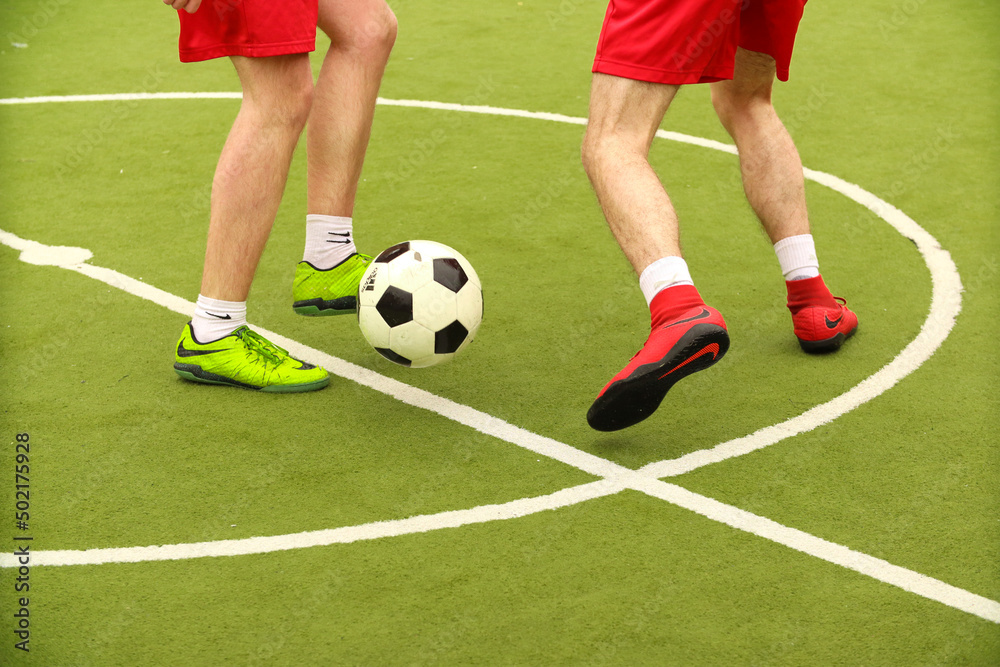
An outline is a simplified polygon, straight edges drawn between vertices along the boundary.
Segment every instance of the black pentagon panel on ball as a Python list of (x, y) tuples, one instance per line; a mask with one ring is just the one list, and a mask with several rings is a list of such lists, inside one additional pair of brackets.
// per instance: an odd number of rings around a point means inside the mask
[(468, 330), (460, 322), (455, 321), (435, 334), (435, 354), (447, 354), (456, 352), (468, 336)]
[(464, 270), (456, 258), (439, 258), (433, 260), (434, 278), (435, 282), (439, 283), (453, 292), (457, 293), (469, 280)]
[(375, 350), (384, 357), (395, 363), (408, 367), (411, 365), (411, 361), (389, 349), (376, 347)]
[(375, 258), (374, 262), (381, 263), (387, 263), (396, 257), (405, 253), (410, 250), (410, 243), (407, 241), (392, 246), (384, 250)]
[(395, 286), (389, 286), (376, 305), (376, 309), (387, 324), (392, 328), (413, 320), (412, 303), (412, 294)]

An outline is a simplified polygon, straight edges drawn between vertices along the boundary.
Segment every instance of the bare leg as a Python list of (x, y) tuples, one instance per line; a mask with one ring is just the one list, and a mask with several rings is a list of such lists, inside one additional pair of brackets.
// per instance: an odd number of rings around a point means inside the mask
[(792, 139), (772, 106), (771, 95), (775, 73), (775, 62), (771, 56), (739, 48), (736, 57), (734, 80), (711, 83), (712, 101), (721, 122), (736, 143), (739, 150), (741, 172), (746, 196), (773, 244), (787, 237), (810, 233), (806, 204), (802, 163)]
[(383, 0), (321, 0), (319, 6), (319, 28), (331, 38), (331, 46), (325, 57), (316, 86), (307, 132), (308, 162), (308, 192), (307, 213), (352, 217), (359, 179), (369, 139), (379, 85), (396, 35), (396, 18)]
[(647, 159), (650, 146), (656, 131), (677, 91), (679, 86), (649, 83), (595, 73), (592, 84), (589, 119), (582, 152), (583, 163), (613, 234), (636, 273), (640, 274), (651, 263), (665, 256), (681, 256), (677, 217), (669, 197)]
[[(765, 54), (737, 49), (734, 80), (712, 83), (713, 104), (722, 123), (737, 144), (745, 193), (762, 226), (774, 245), (785, 239), (810, 234), (801, 161), (794, 143), (771, 104), (775, 67), (774, 59)], [(805, 246), (802, 239), (792, 239), (789, 244), (799, 244), (798, 257), (790, 254), (793, 264), (811, 269), (810, 274), (787, 280), (788, 306), (792, 316), (795, 334), (806, 352), (825, 352), (838, 349), (858, 328), (857, 316), (832, 296), (815, 266), (809, 266), (809, 260), (815, 262), (811, 240)]]
[[(675, 85), (654, 84), (596, 73), (593, 78), (589, 119), (582, 151), (583, 162), (613, 234), (640, 279), (640, 284), (659, 268), (646, 269), (656, 261), (682, 265), (677, 215), (666, 192), (647, 159), (654, 134), (679, 87)], [(654, 412), (675, 382), (718, 361), (728, 349), (729, 340), (721, 314), (707, 307), (689, 280), (660, 281), (656, 275), (650, 288), (642, 287), (650, 303), (651, 331), (644, 345), (598, 395), (586, 416), (591, 427), (600, 431), (614, 431), (638, 423)], [(681, 270), (677, 267), (673, 278), (681, 278)]]
[(201, 290), (201, 294), (210, 298), (239, 302), (247, 299), (256, 269), (271, 230), (283, 193), (293, 152), (309, 113), (312, 85), (312, 78), (307, 54), (264, 58), (232, 57), (243, 88), (243, 101), (220, 157), (213, 182), (210, 223)]

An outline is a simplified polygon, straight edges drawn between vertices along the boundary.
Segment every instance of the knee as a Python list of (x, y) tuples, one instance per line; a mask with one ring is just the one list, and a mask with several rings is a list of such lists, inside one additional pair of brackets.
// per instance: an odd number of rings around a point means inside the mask
[(300, 82), (292, 99), (289, 117), (289, 122), (301, 132), (304, 128), (310, 115), (313, 97), (314, 86), (311, 74)]
[(713, 86), (711, 96), (714, 109), (721, 123), (732, 136), (742, 123), (749, 121), (754, 121), (762, 115), (769, 115), (774, 113), (769, 89), (758, 89), (739, 87), (731, 84), (724, 86)]
[(386, 62), (396, 40), (398, 25), (396, 17), (388, 5), (383, 2), (375, 6), (363, 19), (348, 27), (338, 25), (334, 23), (326, 27), (320, 26), (331, 38), (331, 48), (361, 53), (366, 59)]
[(649, 149), (649, 142), (634, 133), (626, 132), (601, 124), (589, 124), (583, 139), (581, 149), (581, 160), (585, 171), (592, 180), (601, 173), (619, 168), (624, 161), (645, 160)]
[(290, 80), (267, 105), (261, 105), (260, 112), (264, 126), (269, 126), (277, 131), (285, 132), (296, 137), (302, 133), (308, 120), (311, 109), (313, 93), (313, 85), (311, 76), (303, 79)]
[(398, 31), (398, 22), (396, 16), (386, 4), (381, 19), (376, 25), (377, 25), (373, 39), (377, 49), (387, 58), (395, 43)]
[(592, 178), (598, 169), (603, 157), (606, 153), (607, 144), (599, 131), (589, 126), (583, 138), (581, 149), (581, 160), (586, 173)]
[(353, 47), (373, 57), (379, 57), (387, 59), (394, 45), (398, 29), (398, 23), (393, 11), (385, 4), (379, 10), (373, 11), (366, 22), (361, 26), (354, 39)]
[(312, 106), (313, 82), (307, 56), (277, 56), (272, 58), (246, 59), (245, 64), (238, 68), (243, 86), (243, 97), (240, 112), (254, 118), (253, 122), (263, 129), (300, 134), (306, 123)]
[(307, 123), (311, 109), (313, 96), (313, 83), (311, 74), (303, 77), (296, 77), (295, 81), (290, 81), (285, 93), (275, 106), (274, 112), (274, 121), (293, 131), (297, 134), (301, 133)]

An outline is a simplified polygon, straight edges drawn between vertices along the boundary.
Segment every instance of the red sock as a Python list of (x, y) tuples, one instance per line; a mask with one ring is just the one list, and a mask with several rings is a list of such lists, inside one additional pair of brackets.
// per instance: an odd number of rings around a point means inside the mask
[(835, 308), (839, 306), (826, 286), (821, 276), (786, 282), (788, 298), (787, 305), (793, 315), (803, 308), (809, 306), (818, 306)]
[(694, 308), (706, 305), (694, 285), (678, 285), (666, 288), (657, 293), (650, 304), (651, 322), (651, 328), (655, 328), (673, 320), (679, 319), (684, 313)]

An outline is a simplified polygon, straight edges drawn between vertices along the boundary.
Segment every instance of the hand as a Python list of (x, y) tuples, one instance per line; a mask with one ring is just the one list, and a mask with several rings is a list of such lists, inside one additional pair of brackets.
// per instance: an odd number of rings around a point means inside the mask
[(191, 14), (195, 13), (200, 5), (202, 0), (162, 0), (164, 4), (170, 5), (174, 9), (178, 10), (182, 9)]

